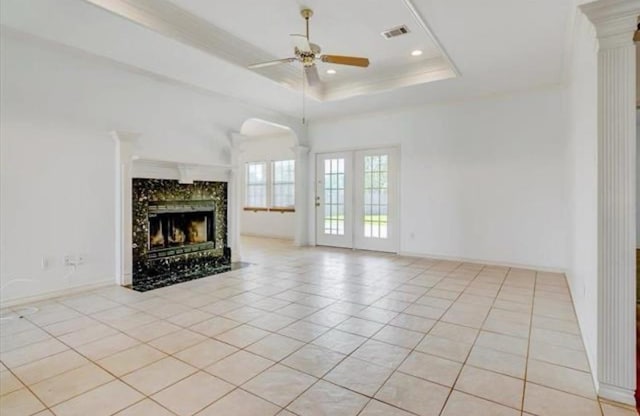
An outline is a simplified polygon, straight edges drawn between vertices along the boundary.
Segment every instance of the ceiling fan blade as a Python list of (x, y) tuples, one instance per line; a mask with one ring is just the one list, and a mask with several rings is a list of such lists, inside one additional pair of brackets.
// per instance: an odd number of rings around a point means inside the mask
[(306, 66), (304, 67), (306, 79), (309, 86), (313, 87), (318, 86), (321, 82), (318, 71), (316, 65), (309, 65), (311, 66)]
[(344, 65), (356, 66), (361, 67), (369, 67), (369, 61), (367, 58), (347, 56), (329, 55), (321, 55), (321, 61), (324, 62), (337, 64)]
[(261, 68), (278, 65), (281, 64), (294, 62), (297, 58), (283, 58), (285, 59), (280, 59), (276, 60), (253, 64), (248, 66), (249, 69), (254, 69)]
[(296, 48), (301, 52), (312, 52), (311, 46), (308, 39), (305, 35), (295, 34), (291, 34), (290, 36), (293, 43), (295, 47)]

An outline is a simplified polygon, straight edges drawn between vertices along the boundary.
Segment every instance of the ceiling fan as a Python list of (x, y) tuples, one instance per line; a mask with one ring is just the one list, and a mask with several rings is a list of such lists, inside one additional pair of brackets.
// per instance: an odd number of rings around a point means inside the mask
[(304, 9), (300, 12), (306, 23), (306, 35), (296, 34), (290, 35), (294, 48), (294, 57), (292, 57), (254, 64), (248, 66), (249, 69), (255, 69), (290, 63), (297, 61), (302, 63), (308, 84), (312, 87), (320, 84), (320, 79), (316, 63), (318, 61), (342, 65), (346, 65), (360, 67), (369, 67), (369, 60), (366, 58), (358, 57), (320, 54), (322, 49), (316, 44), (309, 42), (309, 20), (313, 14), (312, 9)]

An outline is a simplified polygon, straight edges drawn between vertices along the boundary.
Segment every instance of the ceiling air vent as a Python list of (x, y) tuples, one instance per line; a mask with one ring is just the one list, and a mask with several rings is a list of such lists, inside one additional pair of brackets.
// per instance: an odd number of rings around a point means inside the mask
[(387, 39), (390, 39), (399, 36), (404, 35), (409, 33), (409, 28), (405, 25), (401, 25), (382, 32), (381, 35)]

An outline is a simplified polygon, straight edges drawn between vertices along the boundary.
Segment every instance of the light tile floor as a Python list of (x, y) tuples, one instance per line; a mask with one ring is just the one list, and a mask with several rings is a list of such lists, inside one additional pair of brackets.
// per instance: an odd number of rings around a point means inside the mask
[(631, 416), (636, 411), (597, 401), (566, 281), (562, 275), (485, 265), (392, 256), (377, 253), (321, 248), (296, 249), (279, 240), (245, 239), (245, 258), (255, 266), (144, 293), (115, 286), (37, 304), (39, 311), (22, 319), (1, 320), (0, 362), (0, 412), (2, 416), (19, 415), (140, 415), (218, 415), (379, 416), (440, 415), (444, 416), (579, 415)]

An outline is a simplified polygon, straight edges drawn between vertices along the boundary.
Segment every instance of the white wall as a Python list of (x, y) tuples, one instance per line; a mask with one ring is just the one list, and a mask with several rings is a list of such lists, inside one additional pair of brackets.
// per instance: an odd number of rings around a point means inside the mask
[[(295, 235), (295, 212), (264, 212), (242, 211), (240, 218), (240, 232), (245, 235), (269, 237), (287, 239), (293, 239)], [(240, 159), (243, 166), (246, 162), (261, 161), (269, 161), (295, 159), (295, 155), (292, 149), (294, 145), (294, 139), (291, 134), (282, 134), (273, 136), (255, 137), (244, 143)], [(241, 183), (245, 184), (245, 171), (243, 167), (241, 175)], [(245, 201), (244, 194), (245, 190), (243, 186), (243, 206)]]
[[(135, 153), (142, 158), (195, 163), (230, 163), (227, 135), (232, 130), (239, 130), (242, 122), (251, 117), (264, 117), (263, 111), (228, 99), (150, 77), (105, 60), (72, 50), (28, 38), (2, 30), (0, 50), (1, 98), (0, 109), (1, 177), (0, 200), (0, 282), (2, 302), (60, 291), (91, 284), (114, 282), (115, 242), (115, 148), (109, 132), (115, 129), (141, 133)], [(68, 279), (64, 278), (71, 270), (62, 263), (66, 254), (84, 254), (86, 262)], [(8, 283), (17, 278), (35, 279), (33, 283)], [(49, 264), (42, 269), (42, 257)]]
[(569, 113), (568, 124), (568, 133), (569, 137), (567, 166), (569, 170), (570, 186), (571, 227), (569, 236), (570, 252), (570, 260), (567, 275), (582, 333), (595, 380), (597, 381), (597, 310), (598, 300), (597, 259), (598, 255), (597, 180), (598, 135), (597, 126), (597, 43), (593, 26), (581, 12), (577, 10), (574, 23), (572, 49), (568, 71), (569, 83), (567, 92)]
[[(114, 172), (113, 158), (114, 146), (107, 136), (101, 137), (90, 131), (75, 128), (37, 123), (16, 122), (2, 118), (0, 125), (1, 180), (0, 219), (1, 286), (3, 300), (45, 293), (71, 287), (97, 283), (113, 282), (114, 218), (113, 206)], [(64, 266), (64, 255), (82, 254), (87, 262), (72, 274), (73, 268)], [(30, 279), (26, 283), (15, 279)]]
[(397, 144), (401, 145), (401, 237), (400, 252), (448, 257), (474, 259), (491, 263), (505, 263), (563, 270), (567, 265), (567, 212), (565, 154), (566, 149), (564, 123), (565, 114), (561, 88), (550, 88), (543, 90), (444, 105), (415, 108), (311, 124), (309, 133), (314, 152), (332, 151), (347, 147), (371, 147)]

